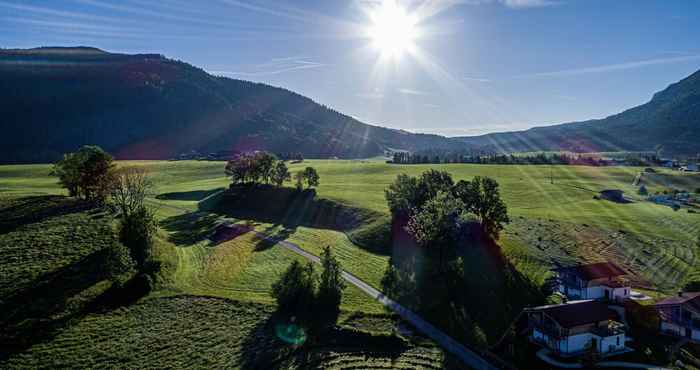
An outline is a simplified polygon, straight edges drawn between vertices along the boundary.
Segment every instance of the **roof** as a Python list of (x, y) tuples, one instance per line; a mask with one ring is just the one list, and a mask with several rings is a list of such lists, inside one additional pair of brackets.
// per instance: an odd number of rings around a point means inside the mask
[(656, 303), (655, 306), (662, 306), (684, 304), (688, 304), (694, 307), (696, 310), (700, 312), (700, 296), (700, 292), (683, 292), (673, 296), (668, 297)]
[(627, 272), (615, 264), (610, 262), (600, 262), (602, 263), (597, 263), (567, 267), (556, 269), (554, 271), (561, 273), (578, 275), (583, 280), (589, 280), (627, 275)]
[(553, 305), (543, 306), (527, 309), (528, 312), (541, 312), (545, 313), (563, 327), (568, 328), (609, 320), (612, 314), (605, 303), (593, 300), (584, 300), (582, 301), (572, 301), (568, 303)]

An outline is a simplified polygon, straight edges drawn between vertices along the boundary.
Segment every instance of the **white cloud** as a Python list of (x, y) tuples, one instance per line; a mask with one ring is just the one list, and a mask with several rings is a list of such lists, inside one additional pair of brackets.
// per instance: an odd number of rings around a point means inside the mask
[(491, 82), (491, 80), (486, 78), (465, 77), (463, 77), (463, 78), (464, 80), (476, 82), (486, 83)]
[(525, 8), (542, 7), (556, 5), (559, 3), (557, 1), (545, 0), (498, 0), (508, 7), (517, 9), (520, 8)]
[(318, 68), (326, 66), (325, 64), (312, 61), (307, 58), (299, 57), (284, 57), (280, 58), (273, 58), (266, 62), (251, 66), (249, 66), (248, 70), (235, 71), (223, 70), (211, 70), (210, 73), (224, 75), (249, 76), (266, 76), (302, 70)]
[(415, 95), (417, 96), (428, 95), (428, 93), (424, 91), (407, 88), (400, 88), (396, 90), (401, 94), (408, 95)]
[(614, 71), (633, 69), (649, 66), (684, 62), (700, 60), (700, 54), (696, 55), (693, 55), (674, 57), (651, 59), (640, 61), (612, 64), (592, 67), (588, 67), (555, 71), (535, 73), (517, 76), (514, 78), (558, 77), (573, 76), (594, 73), (602, 73)]

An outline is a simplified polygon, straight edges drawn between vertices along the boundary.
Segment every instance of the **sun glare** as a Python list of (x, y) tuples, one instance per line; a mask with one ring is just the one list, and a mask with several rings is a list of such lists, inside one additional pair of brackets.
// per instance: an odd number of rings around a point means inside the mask
[(417, 19), (410, 14), (393, 0), (384, 0), (380, 6), (373, 10), (370, 14), (372, 24), (369, 30), (369, 35), (374, 45), (384, 56), (397, 57), (413, 48), (414, 42), (418, 35), (417, 26)]

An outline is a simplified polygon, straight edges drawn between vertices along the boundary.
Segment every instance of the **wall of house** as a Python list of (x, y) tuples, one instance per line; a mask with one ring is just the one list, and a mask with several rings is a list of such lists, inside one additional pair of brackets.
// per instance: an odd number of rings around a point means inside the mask
[(564, 353), (575, 353), (585, 351), (588, 344), (594, 336), (590, 333), (582, 333), (580, 334), (572, 335), (568, 337), (562, 341), (560, 350)]
[(601, 286), (589, 286), (589, 287), (585, 289), (587, 290), (585, 298), (588, 299), (599, 299), (604, 297), (605, 295), (605, 288)]
[(661, 322), (661, 331), (664, 332), (670, 333), (679, 336), (683, 336), (685, 335), (684, 328), (682, 328), (678, 325), (667, 322)]
[(631, 288), (629, 287), (622, 287), (620, 288), (616, 288), (612, 289), (610, 296), (612, 300), (620, 301), (629, 298), (631, 290)]
[[(621, 349), (625, 347), (625, 341), (626, 337), (624, 333), (618, 335), (606, 337), (599, 337), (599, 349), (598, 347), (599, 352), (605, 354), (605, 353), (614, 352)], [(618, 343), (618, 337), (619, 339), (619, 346)]]

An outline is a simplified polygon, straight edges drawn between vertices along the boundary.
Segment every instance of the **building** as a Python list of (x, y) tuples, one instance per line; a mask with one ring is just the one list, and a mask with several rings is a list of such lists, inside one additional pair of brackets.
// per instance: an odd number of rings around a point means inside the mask
[(667, 298), (654, 304), (659, 314), (660, 322), (660, 332), (679, 337), (685, 337), (692, 340), (700, 342), (700, 292), (693, 292), (691, 293), (680, 293), (675, 296)]
[(621, 277), (628, 274), (614, 263), (606, 262), (596, 263), (560, 268), (555, 270), (558, 291), (563, 294), (568, 298), (573, 300), (586, 299), (596, 299), (614, 301), (621, 301), (629, 298), (631, 290), (630, 284)]
[(541, 345), (562, 357), (567, 357), (580, 355), (592, 349), (604, 356), (622, 353), (630, 351), (625, 345), (626, 336), (623, 324), (614, 320), (616, 313), (608, 308), (605, 303), (593, 300), (584, 300), (555, 305), (551, 305), (524, 309), (527, 315), (529, 338), (532, 342)]

